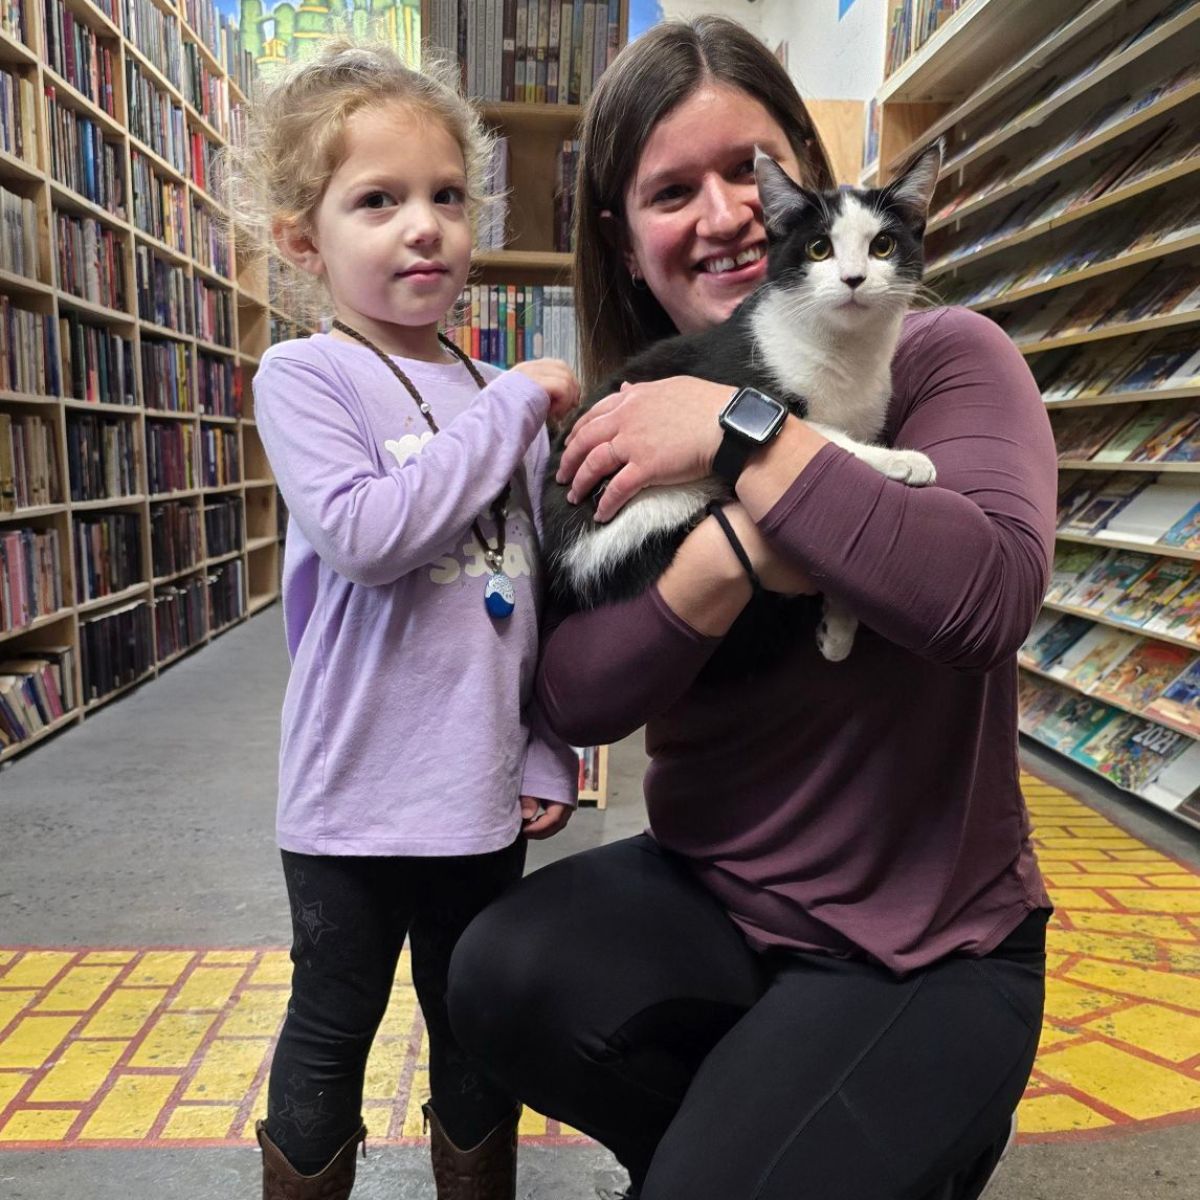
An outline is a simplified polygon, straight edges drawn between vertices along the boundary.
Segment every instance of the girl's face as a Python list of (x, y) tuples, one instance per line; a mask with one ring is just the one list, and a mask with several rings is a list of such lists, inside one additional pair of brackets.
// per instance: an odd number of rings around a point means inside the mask
[(332, 176), (315, 216), (311, 238), (313, 262), (299, 264), (324, 276), (338, 317), (392, 353), (421, 358), (443, 358), (437, 342), (437, 324), (458, 298), (469, 271), (472, 238), (466, 207), (467, 183), (463, 155), (456, 140), (437, 119), (397, 103), (359, 109), (346, 123), (346, 155)]
[(656, 125), (649, 136), (624, 198), (627, 240), (626, 267), (641, 275), (680, 333), (696, 332), (723, 322), (766, 277), (766, 235), (753, 167), (756, 145), (770, 155), (794, 178), (799, 179), (799, 164), (784, 131), (758, 100), (727, 84), (705, 83)]

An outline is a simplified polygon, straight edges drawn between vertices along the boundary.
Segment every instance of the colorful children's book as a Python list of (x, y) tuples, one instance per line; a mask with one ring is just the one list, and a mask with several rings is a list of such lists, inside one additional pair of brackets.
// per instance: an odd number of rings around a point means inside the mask
[(1162, 424), (1161, 414), (1152, 404), (1141, 408), (1112, 435), (1101, 447), (1092, 454), (1091, 461), (1116, 463), (1126, 461)]
[(1107, 709), (1113, 716), (1086, 738), (1076, 743), (1069, 752), (1071, 758), (1098, 772), (1113, 752), (1114, 747), (1148, 724), (1143, 718)]
[(1063, 600), (1064, 604), (1098, 613), (1103, 612), (1155, 565), (1158, 559), (1153, 556), (1134, 551), (1114, 551), (1098, 563)]
[(1051, 668), (1049, 673), (1081, 691), (1092, 692), (1096, 684), (1135, 650), (1140, 640), (1136, 634), (1102, 625), (1096, 625), (1067, 650)]
[(1163, 455), (1160, 461), (1167, 462), (1191, 462), (1200, 461), (1200, 426), (1182, 438), (1168, 451)]
[(1020, 671), (1018, 687), (1018, 707), (1021, 731), (1032, 735), (1042, 721), (1060, 706), (1070, 693), (1064, 688), (1049, 680)]
[(1092, 622), (1083, 617), (1071, 615), (1061, 615), (1057, 621), (1029, 647), (1027, 659), (1029, 664), (1045, 671), (1058, 660), (1060, 656), (1092, 627)]
[(1162, 693), (1181, 672), (1197, 659), (1193, 651), (1152, 639), (1144, 639), (1091, 689), (1096, 697), (1134, 709), (1141, 710)]
[(1053, 422), (1057, 454), (1060, 461), (1071, 460), (1088, 460), (1124, 426), (1130, 418), (1130, 414), (1119, 406), (1103, 407), (1069, 411)]
[(1182, 481), (1168, 477), (1166, 482), (1155, 482), (1144, 488), (1117, 512), (1111, 515), (1099, 537), (1154, 544), (1200, 499), (1200, 491), (1194, 482)]
[(1200, 821), (1200, 795), (1197, 791), (1200, 787), (1200, 743), (1192, 741), (1182, 753), (1159, 771), (1158, 775), (1140, 790), (1140, 795), (1170, 813), (1182, 811)]
[(1160, 544), (1190, 550), (1200, 550), (1200, 501), (1198, 501), (1161, 537)]
[(1200, 428), (1200, 412), (1193, 403), (1169, 406), (1160, 426), (1130, 455), (1129, 462), (1154, 462), (1160, 460), (1184, 439)]
[(1045, 598), (1047, 602), (1058, 603), (1097, 563), (1106, 551), (1100, 547), (1078, 543), (1058, 543), (1056, 547), (1051, 578)]
[(1157, 633), (1186, 640), (1196, 640), (1200, 631), (1200, 574), (1196, 574), (1171, 602), (1146, 621), (1142, 627), (1148, 632)]
[(1090, 739), (1095, 733), (1116, 716), (1116, 710), (1090, 697), (1076, 693), (1068, 695), (1058, 707), (1041, 721), (1033, 735), (1038, 741), (1057, 751), (1068, 753), (1076, 746)]
[(1148, 478), (1131, 473), (1121, 476), (1110, 476), (1104, 482), (1062, 527), (1062, 532), (1079, 533), (1093, 536), (1107, 525), (1109, 521), (1137, 496), (1150, 483)]
[(1145, 706), (1147, 715), (1181, 726), (1194, 735), (1200, 736), (1200, 659), (1193, 658), (1185, 669), (1155, 698)]
[(1106, 613), (1109, 618), (1139, 627), (1145, 626), (1149, 620), (1171, 605), (1196, 574), (1197, 565), (1192, 562), (1175, 559), (1163, 559), (1115, 600)]
[(1126, 718), (1136, 723), (1118, 731), (1115, 723), (1104, 730), (1081, 748), (1078, 757), (1087, 766), (1089, 757), (1100, 756), (1094, 768), (1117, 786), (1136, 793), (1154, 779), (1162, 769), (1186, 750), (1192, 741), (1186, 735), (1139, 718)]

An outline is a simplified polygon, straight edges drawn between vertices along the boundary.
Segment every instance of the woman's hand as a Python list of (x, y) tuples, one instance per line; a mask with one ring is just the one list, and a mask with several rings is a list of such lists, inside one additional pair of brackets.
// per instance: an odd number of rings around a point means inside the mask
[(627, 502), (646, 486), (691, 482), (711, 474), (712, 462), (723, 436), (717, 419), (735, 390), (731, 386), (683, 375), (661, 380), (622, 385), (621, 390), (601, 400), (579, 419), (568, 438), (556, 480), (571, 484), (568, 497), (573, 504), (590, 495), (602, 481), (610, 476), (594, 516), (598, 522), (609, 520)]
[(780, 553), (763, 534), (742, 505), (735, 502), (724, 506), (723, 510), (752, 564), (764, 590), (788, 596), (816, 594), (818, 590), (800, 565)]
[(558, 423), (578, 405), (580, 398), (580, 385), (573, 371), (567, 363), (556, 359), (537, 359), (520, 362), (512, 369), (525, 375), (544, 388), (550, 398), (549, 421)]
[(528, 839), (539, 840), (553, 836), (564, 828), (574, 811), (572, 806), (558, 802), (545, 801), (529, 796), (521, 796), (520, 801), (522, 816), (522, 835)]

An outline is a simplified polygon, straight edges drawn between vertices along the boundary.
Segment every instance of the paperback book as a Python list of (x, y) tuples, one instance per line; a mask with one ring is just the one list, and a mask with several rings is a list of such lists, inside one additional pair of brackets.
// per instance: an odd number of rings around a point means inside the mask
[(1146, 706), (1147, 715), (1183, 728), (1192, 735), (1200, 737), (1200, 659), (1192, 658), (1184, 669), (1155, 697)]
[(1161, 694), (1196, 658), (1195, 652), (1153, 639), (1143, 639), (1095, 685), (1093, 695), (1122, 706), (1140, 711)]

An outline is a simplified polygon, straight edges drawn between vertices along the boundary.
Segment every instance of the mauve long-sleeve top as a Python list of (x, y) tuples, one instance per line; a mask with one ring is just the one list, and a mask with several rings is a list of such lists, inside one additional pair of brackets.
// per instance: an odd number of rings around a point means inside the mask
[(759, 524), (767, 538), (802, 565), (820, 591), (841, 599), (861, 622), (852, 653), (841, 663), (826, 662), (810, 637), (796, 638), (752, 678), (716, 683), (697, 678), (721, 640), (699, 634), (668, 607), (655, 587), (633, 601), (567, 616), (544, 642), (536, 689), (549, 722), (572, 744), (611, 742), (645, 725), (650, 766), (644, 783), (650, 831), (660, 844), (684, 858), (753, 944), (872, 958), (901, 975), (952, 953), (983, 956), (1032, 910), (1049, 904), (1030, 843), (1030, 824), (1018, 783), (1016, 650), (1034, 622), (1044, 594), (1053, 543), (1056, 484), (1055, 449), (1043, 401), (1022, 356), (997, 325), (964, 309), (948, 308), (908, 316), (893, 364), (893, 391), (884, 441), (928, 453), (938, 469), (937, 485), (920, 490), (889, 480), (833, 444), (823, 447)]

